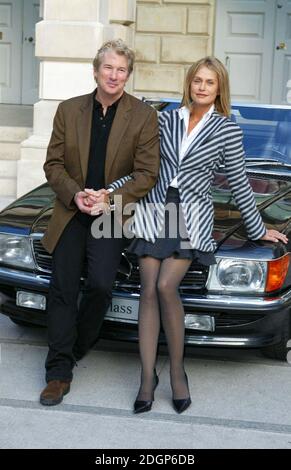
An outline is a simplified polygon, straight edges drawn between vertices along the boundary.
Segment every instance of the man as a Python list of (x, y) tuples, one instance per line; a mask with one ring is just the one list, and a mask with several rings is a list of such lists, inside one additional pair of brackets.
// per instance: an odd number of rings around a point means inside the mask
[[(43, 246), (54, 256), (48, 306), (48, 336), (49, 350), (46, 362), (46, 387), (41, 394), (40, 401), (42, 405), (55, 405), (61, 402), (65, 394), (69, 392), (74, 364), (96, 343), (103, 319), (111, 300), (111, 292), (124, 245), (124, 238), (94, 238), (91, 232), (92, 221), (91, 208), (94, 201), (108, 209), (115, 196), (122, 196), (122, 206), (136, 201), (145, 195), (156, 182), (159, 166), (159, 149), (157, 115), (152, 108), (125, 92), (124, 88), (133, 69), (134, 53), (120, 40), (105, 42), (99, 50), (93, 62), (94, 72), (97, 88), (93, 93), (64, 101), (59, 106), (55, 117), (44, 169), (48, 182), (56, 194), (55, 208), (46, 233), (43, 238)], [(87, 266), (86, 283), (78, 308), (80, 281), (85, 262)], [(104, 189), (117, 180), (123, 181), (123, 186), (113, 190), (110, 196)], [(131, 179), (122, 178), (131, 174)]]

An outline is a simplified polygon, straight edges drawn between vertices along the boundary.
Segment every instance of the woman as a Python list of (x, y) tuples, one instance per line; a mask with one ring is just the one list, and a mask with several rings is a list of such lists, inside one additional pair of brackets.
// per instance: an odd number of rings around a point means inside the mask
[[(168, 346), (170, 361), (170, 377), (173, 396), (173, 407), (179, 413), (185, 411), (191, 404), (187, 378), (184, 368), (184, 312), (178, 288), (194, 258), (206, 266), (215, 263), (214, 251), (215, 243), (212, 237), (213, 219), (213, 207), (210, 193), (215, 171), (220, 164), (224, 164), (230, 187), (245, 224), (250, 239), (288, 242), (286, 236), (274, 230), (266, 230), (256, 206), (252, 191), (245, 171), (242, 132), (238, 126), (229, 119), (230, 111), (230, 98), (228, 74), (222, 63), (214, 57), (206, 57), (193, 64), (187, 72), (181, 109), (160, 113), (160, 140), (161, 162), (159, 177), (156, 185), (137, 206), (132, 230), (136, 237), (129, 249), (139, 257), (141, 288), (139, 312), (139, 345), (141, 361), (141, 383), (134, 407), (134, 413), (150, 411), (154, 397), (154, 391), (158, 383), (155, 367), (160, 326), (160, 315)], [(173, 237), (168, 228), (177, 222), (177, 217), (169, 215), (165, 212), (165, 205), (171, 202), (178, 209), (186, 230), (186, 236), (177, 235)]]

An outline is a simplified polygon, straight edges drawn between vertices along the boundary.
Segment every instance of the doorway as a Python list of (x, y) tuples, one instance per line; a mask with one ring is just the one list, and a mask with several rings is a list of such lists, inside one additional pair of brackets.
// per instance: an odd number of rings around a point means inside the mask
[(39, 61), (35, 56), (35, 24), (40, 21), (39, 12), (39, 0), (0, 0), (0, 103), (15, 104), (34, 104), (38, 99)]
[(290, 102), (291, 72), (291, 0), (276, 1), (272, 0), (261, 1), (257, 0), (216, 0), (216, 11), (215, 54), (226, 66), (230, 75), (232, 100), (248, 102), (284, 105)]

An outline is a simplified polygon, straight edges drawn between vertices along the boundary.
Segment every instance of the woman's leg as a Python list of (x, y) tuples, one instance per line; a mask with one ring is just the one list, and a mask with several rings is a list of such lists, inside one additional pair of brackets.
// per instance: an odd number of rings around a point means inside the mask
[(141, 292), (139, 310), (139, 348), (142, 368), (141, 373), (141, 383), (137, 398), (138, 401), (147, 401), (151, 400), (154, 383), (154, 376), (153, 372), (155, 367), (156, 361), (158, 340), (160, 328), (160, 316), (157, 292), (157, 283), (161, 262), (160, 260), (147, 256), (139, 258), (140, 275), (141, 283)]
[(158, 282), (158, 292), (161, 311), (161, 316), (163, 327), (167, 341), (170, 360), (170, 375), (174, 400), (184, 399), (189, 396), (189, 392), (183, 364), (184, 360), (184, 311), (178, 288), (181, 282), (189, 268), (192, 260), (186, 259), (177, 259), (172, 257), (164, 259), (161, 265)]

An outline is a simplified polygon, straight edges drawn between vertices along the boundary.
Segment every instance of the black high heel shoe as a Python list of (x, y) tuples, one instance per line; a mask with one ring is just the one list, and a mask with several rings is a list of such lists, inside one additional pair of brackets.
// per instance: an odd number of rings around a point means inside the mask
[[(183, 399), (172, 399), (173, 405), (173, 407), (178, 414), (179, 412), (179, 414), (185, 411), (191, 404), (192, 403), (191, 400), (190, 393), (189, 396), (187, 398)], [(189, 391), (188, 378), (185, 372), (185, 376), (187, 384), (188, 389)]]
[(154, 401), (154, 392), (159, 382), (159, 378), (156, 372), (156, 370), (154, 370), (154, 379), (155, 381), (152, 392), (152, 399), (147, 401), (137, 400), (135, 400), (134, 405), (134, 410), (133, 410), (135, 414), (150, 411), (152, 406), (152, 402)]

